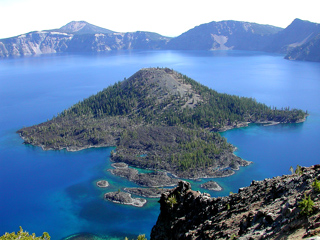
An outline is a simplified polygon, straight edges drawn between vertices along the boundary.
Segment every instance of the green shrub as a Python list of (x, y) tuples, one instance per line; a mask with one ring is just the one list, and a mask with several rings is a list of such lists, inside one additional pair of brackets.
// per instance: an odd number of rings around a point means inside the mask
[(237, 238), (236, 234), (233, 233), (230, 238), (229, 240), (233, 240), (237, 239)]
[(296, 174), (301, 175), (302, 175), (302, 170), (301, 166), (297, 165), (295, 172)]
[(137, 239), (138, 240), (147, 240), (147, 237), (146, 239), (145, 234), (141, 235), (139, 235)]
[(317, 192), (320, 192), (320, 180), (319, 182), (316, 178), (312, 184), (313, 189)]
[(0, 240), (14, 240), (18, 239), (23, 240), (50, 240), (50, 237), (48, 233), (46, 232), (45, 231), (41, 237), (36, 237), (34, 232), (32, 235), (29, 235), (29, 233), (25, 231), (24, 232), (22, 228), (20, 225), (20, 229), (17, 233), (13, 232), (11, 233), (6, 233), (2, 236), (0, 236)]
[[(147, 240), (147, 237), (146, 239), (145, 234), (141, 234), (143, 235), (139, 235), (137, 238), (137, 240)], [(129, 240), (126, 236), (125, 239), (125, 240)]]
[(301, 213), (301, 214), (305, 215), (309, 215), (313, 212), (313, 208), (314, 202), (309, 195), (307, 198), (306, 193), (304, 198), (305, 199), (302, 199), (298, 204), (299, 209), (300, 207)]
[(175, 196), (175, 195), (170, 196), (172, 197), (168, 197), (167, 203), (172, 209), (174, 205), (177, 204), (177, 200)]

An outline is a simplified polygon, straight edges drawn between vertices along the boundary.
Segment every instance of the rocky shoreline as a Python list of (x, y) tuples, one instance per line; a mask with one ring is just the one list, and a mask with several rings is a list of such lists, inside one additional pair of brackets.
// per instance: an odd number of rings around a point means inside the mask
[(94, 148), (110, 147), (114, 147), (116, 145), (104, 144), (91, 145), (77, 146), (67, 146), (51, 147), (46, 147), (46, 146), (41, 144), (33, 143), (28, 142), (27, 138), (25, 137), (20, 133), (19, 132), (19, 136), (24, 140), (23, 144), (30, 144), (34, 146), (41, 147), (43, 151), (58, 150), (64, 150), (64, 149), (69, 152), (75, 152), (87, 149)]
[(130, 205), (137, 207), (143, 207), (147, 202), (147, 200), (142, 198), (133, 198), (130, 193), (118, 191), (119, 192), (110, 192), (105, 194), (105, 199), (106, 199), (112, 202), (121, 204)]
[(212, 131), (219, 132), (224, 132), (228, 130), (230, 130), (236, 128), (246, 127), (248, 126), (250, 122), (238, 122), (238, 123), (231, 125), (226, 125), (220, 128), (213, 128)]
[[(281, 122), (273, 121), (257, 121), (253, 122), (239, 122), (235, 124), (231, 125), (226, 125), (220, 128), (213, 128), (212, 131), (219, 132), (224, 132), (233, 129), (237, 128), (248, 127), (250, 123), (261, 124), (263, 126), (271, 126), (281, 124)], [(299, 120), (296, 122), (294, 123), (301, 123), (305, 121), (306, 121), (306, 117), (302, 118), (304, 119)]]

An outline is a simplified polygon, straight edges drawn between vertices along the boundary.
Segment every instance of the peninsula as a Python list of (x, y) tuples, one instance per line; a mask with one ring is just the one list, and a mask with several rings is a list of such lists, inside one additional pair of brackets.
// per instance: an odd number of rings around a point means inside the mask
[[(254, 99), (219, 93), (174, 70), (166, 68), (147, 68), (139, 71), (129, 78), (115, 84), (65, 110), (52, 119), (38, 125), (23, 128), (17, 131), (24, 140), (24, 143), (39, 146), (46, 150), (52, 150), (66, 149), (70, 151), (75, 151), (91, 147), (116, 146), (116, 151), (111, 152), (111, 160), (117, 163), (121, 162), (132, 166), (156, 171), (152, 176), (170, 172), (173, 176), (181, 178), (223, 177), (231, 175), (242, 166), (246, 166), (251, 163), (240, 158), (233, 154), (234, 148), (225, 138), (221, 137), (218, 131), (244, 126), (250, 123), (272, 122), (285, 123), (294, 123), (303, 121), (307, 114), (301, 110), (285, 108), (281, 109), (271, 108), (258, 102)], [(127, 168), (117, 168), (114, 172), (121, 176), (121, 169), (128, 172)], [(134, 174), (136, 179), (140, 179), (142, 175)]]

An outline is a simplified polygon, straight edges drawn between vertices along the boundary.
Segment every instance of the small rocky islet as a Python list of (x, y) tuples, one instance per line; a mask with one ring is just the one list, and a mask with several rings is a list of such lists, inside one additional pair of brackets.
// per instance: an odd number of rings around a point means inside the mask
[(214, 191), (221, 191), (223, 190), (221, 186), (218, 183), (214, 181), (208, 181), (208, 182), (201, 184), (200, 187), (203, 188)]
[(137, 207), (142, 207), (146, 204), (147, 200), (142, 198), (133, 198), (130, 193), (119, 191), (115, 192), (109, 192), (104, 195), (106, 199), (112, 202), (121, 204), (130, 205)]
[(96, 185), (101, 188), (105, 188), (109, 186), (109, 182), (105, 180), (100, 180), (96, 182)]

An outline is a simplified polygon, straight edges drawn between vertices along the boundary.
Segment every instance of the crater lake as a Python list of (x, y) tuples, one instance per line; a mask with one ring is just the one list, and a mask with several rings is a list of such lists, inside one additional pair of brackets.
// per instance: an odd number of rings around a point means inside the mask
[[(289, 168), (296, 165), (307, 166), (320, 163), (319, 151), (320, 141), (320, 63), (292, 61), (285, 60), (283, 55), (242, 51), (115, 51), (101, 54), (53, 54), (28, 57), (1, 59), (0, 64), (0, 203), (0, 236), (7, 232), (19, 231), (19, 225), (29, 232), (40, 236), (45, 230), (54, 239), (66, 239), (81, 233), (86, 236), (94, 235), (104, 239), (116, 239), (133, 238), (140, 234), (146, 234), (147, 239), (160, 211), (157, 199), (147, 199), (147, 204), (141, 208), (116, 204), (103, 199), (103, 193), (137, 185), (106, 171), (112, 167), (109, 158), (112, 147), (89, 149), (76, 152), (58, 151), (44, 151), (38, 147), (26, 145), (16, 132), (20, 128), (44, 122), (76, 103), (119, 81), (129, 77), (141, 68), (150, 67), (166, 67), (171, 68), (219, 92), (254, 98), (259, 102), (279, 108), (284, 107), (297, 108), (308, 111), (309, 115), (305, 122), (296, 124), (282, 124), (271, 126), (252, 124), (247, 127), (231, 130), (221, 133), (231, 143), (238, 148), (235, 154), (246, 160), (253, 161), (252, 165), (242, 168), (230, 177), (213, 179), (223, 187), (223, 191), (215, 192), (201, 189), (200, 185), (209, 179), (191, 182), (193, 189), (207, 192), (214, 196), (223, 196), (249, 185), (253, 181), (290, 173)], [(95, 183), (102, 178), (110, 183), (109, 188), (98, 188)]]

